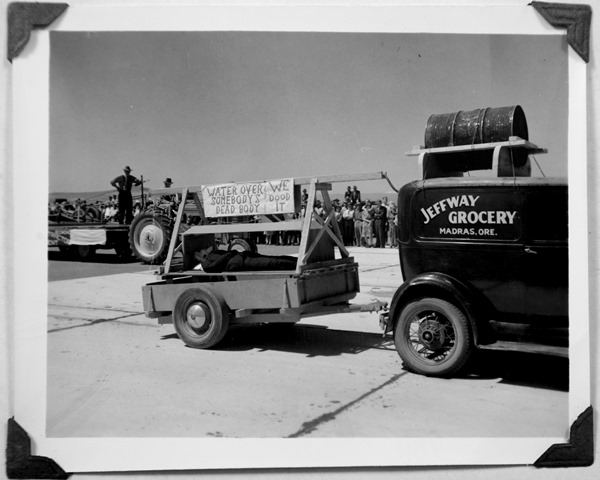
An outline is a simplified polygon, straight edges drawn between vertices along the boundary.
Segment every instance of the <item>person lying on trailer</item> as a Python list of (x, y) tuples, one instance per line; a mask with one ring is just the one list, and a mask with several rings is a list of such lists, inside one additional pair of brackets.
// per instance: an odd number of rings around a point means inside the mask
[(290, 256), (269, 256), (251, 252), (250, 251), (220, 250), (212, 245), (195, 253), (194, 257), (199, 263), (193, 270), (200, 270), (210, 273), (217, 273), (227, 271), (286, 270), (295, 270), (297, 262), (297, 258)]

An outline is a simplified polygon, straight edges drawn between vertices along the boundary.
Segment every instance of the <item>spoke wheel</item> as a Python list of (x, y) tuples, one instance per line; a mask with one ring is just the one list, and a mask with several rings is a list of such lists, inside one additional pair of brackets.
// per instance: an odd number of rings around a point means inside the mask
[(226, 334), (229, 324), (230, 311), (221, 296), (207, 288), (202, 287), (185, 290), (176, 300), (173, 315), (173, 321), (177, 334), (188, 347), (205, 349), (212, 347), (221, 341)]
[(433, 376), (449, 376), (458, 372), (464, 367), (473, 349), (468, 319), (456, 306), (444, 300), (435, 298), (423, 298), (408, 304), (401, 312), (397, 323), (394, 336), (396, 348), (407, 369), (413, 372)]
[(257, 248), (255, 243), (250, 240), (245, 239), (241, 238), (237, 238), (233, 240), (228, 244), (228, 250), (231, 251), (233, 250), (242, 252), (243, 251), (248, 251), (253, 253), (257, 253)]

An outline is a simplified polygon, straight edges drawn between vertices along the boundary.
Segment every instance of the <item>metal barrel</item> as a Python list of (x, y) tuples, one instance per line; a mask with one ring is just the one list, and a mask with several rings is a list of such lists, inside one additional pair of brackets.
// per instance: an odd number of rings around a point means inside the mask
[(508, 141), (510, 136), (517, 136), (528, 141), (528, 130), (525, 115), (522, 108), (518, 106), (513, 106), (481, 109), (442, 114), (434, 114), (429, 117), (425, 133), (425, 148), (435, 148), (464, 145)]

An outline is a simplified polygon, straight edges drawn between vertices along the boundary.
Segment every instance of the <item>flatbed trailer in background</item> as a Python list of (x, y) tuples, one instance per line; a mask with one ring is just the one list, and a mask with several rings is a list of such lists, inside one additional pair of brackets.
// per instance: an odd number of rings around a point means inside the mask
[(125, 257), (131, 255), (131, 251), (129, 245), (129, 225), (94, 223), (61, 222), (57, 223), (50, 223), (48, 227), (48, 247), (58, 247), (61, 252), (74, 255), (81, 259), (86, 260), (91, 258), (97, 249), (114, 249), (116, 253), (119, 257)]

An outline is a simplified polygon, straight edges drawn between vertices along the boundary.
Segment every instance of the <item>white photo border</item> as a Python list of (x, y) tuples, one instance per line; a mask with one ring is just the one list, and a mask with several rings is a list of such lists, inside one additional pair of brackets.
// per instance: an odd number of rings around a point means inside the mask
[[(297, 31), (551, 35), (566, 36), (566, 30), (553, 28), (530, 6), (501, 5), (469, 6), (289, 6), (75, 6), (69, 7), (48, 29), (33, 31), (25, 50), (13, 61), (13, 205), (28, 205), (27, 214), (14, 215), (14, 299), (13, 338), (14, 418), (30, 435), (34, 449), (32, 454), (53, 458), (66, 472), (81, 472), (263, 468), (423, 466), (428, 465), (521, 465), (534, 463), (552, 444), (568, 442), (568, 431), (563, 438), (510, 438), (278, 439), (175, 438), (46, 438), (47, 283), (45, 274), (47, 263), (47, 218), (49, 139), (49, 95), (50, 31)], [(568, 56), (569, 83), (568, 158), (570, 238), (569, 261), (570, 295), (570, 318), (579, 320), (570, 324), (570, 347), (569, 426), (590, 404), (590, 379), (587, 218), (587, 183), (586, 63), (569, 47)], [(36, 189), (30, 188), (34, 171)], [(38, 272), (24, 276), (19, 271)]]

